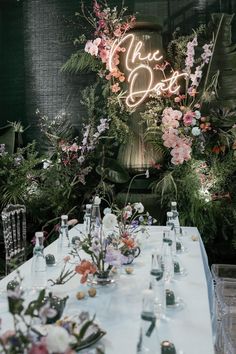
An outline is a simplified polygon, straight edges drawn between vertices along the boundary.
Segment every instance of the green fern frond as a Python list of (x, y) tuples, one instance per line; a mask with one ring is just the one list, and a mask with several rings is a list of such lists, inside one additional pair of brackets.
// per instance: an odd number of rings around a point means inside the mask
[(62, 66), (61, 71), (66, 72), (73, 73), (75, 74), (79, 72), (91, 72), (98, 71), (99, 68), (101, 68), (101, 64), (97, 59), (97, 58), (91, 55), (83, 50), (80, 50), (76, 52), (78, 53), (73, 53), (66, 63)]

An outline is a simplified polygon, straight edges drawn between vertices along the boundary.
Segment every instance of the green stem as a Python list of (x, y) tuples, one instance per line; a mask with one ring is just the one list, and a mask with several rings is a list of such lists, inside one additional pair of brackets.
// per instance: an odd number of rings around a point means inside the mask
[(208, 80), (208, 79), (210, 72), (212, 62), (213, 58), (213, 56), (215, 49), (218, 37), (222, 23), (224, 16), (224, 14), (222, 14), (218, 27), (215, 38), (213, 47), (212, 52), (211, 58), (209, 63), (207, 72), (205, 81), (204, 83), (203, 92), (205, 92)]
[(129, 184), (128, 189), (126, 196), (124, 208), (127, 204), (129, 195), (129, 194), (131, 186), (135, 178), (140, 176), (144, 176), (146, 174), (142, 173), (140, 174), (138, 174), (134, 176), (131, 180)]

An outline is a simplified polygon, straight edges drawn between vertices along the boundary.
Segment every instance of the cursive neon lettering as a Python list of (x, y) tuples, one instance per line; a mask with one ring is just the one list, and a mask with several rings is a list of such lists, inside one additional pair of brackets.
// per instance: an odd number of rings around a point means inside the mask
[[(129, 94), (126, 99), (126, 104), (131, 108), (141, 104), (145, 99), (151, 90), (151, 88), (153, 84), (153, 74), (152, 69), (148, 66), (141, 64), (133, 70), (131, 72), (128, 78), (128, 82), (130, 82), (129, 93)], [(140, 91), (134, 91), (134, 88), (135, 82), (139, 75), (137, 72), (140, 70), (144, 70), (146, 69), (149, 74), (149, 83), (148, 88)], [(135, 96), (141, 96), (142, 97), (135, 101)]]
[[(128, 82), (130, 83), (128, 94), (126, 98), (126, 103), (129, 108), (134, 108), (141, 104), (148, 96), (152, 92), (157, 95), (161, 95), (165, 92), (175, 93), (179, 90), (180, 86), (176, 85), (177, 81), (180, 77), (184, 77), (187, 75), (184, 73), (179, 74), (178, 72), (174, 72), (170, 78), (164, 79), (154, 85), (153, 84), (154, 78), (152, 70), (149, 66), (140, 65), (131, 72), (128, 78)], [(145, 69), (149, 75), (149, 81), (147, 86), (142, 90), (135, 91), (134, 89), (136, 80), (140, 79), (139, 75), (143, 73)], [(138, 73), (139, 69), (141, 71)]]
[[(126, 35), (120, 39), (115, 40), (111, 48), (108, 63), (109, 72), (111, 72), (115, 69), (115, 65), (113, 64), (114, 58), (119, 48), (123, 44), (128, 42), (125, 54), (125, 66), (129, 74), (127, 79), (129, 84), (127, 97), (126, 98), (126, 102), (127, 106), (134, 108), (141, 104), (148, 96), (152, 92), (156, 93), (156, 95), (160, 95), (166, 92), (173, 94), (177, 93), (180, 87), (178, 84), (178, 78), (189, 76), (185, 73), (179, 73), (178, 71), (174, 71), (169, 78), (164, 77), (164, 70), (158, 69), (162, 74), (163, 78), (154, 85), (154, 77), (153, 68), (148, 64), (152, 62), (160, 62), (163, 58), (159, 50), (143, 54), (144, 42), (138, 41), (135, 45), (135, 37), (132, 33)], [(142, 78), (144, 71), (148, 80), (148, 84), (141, 90), (135, 90), (135, 85), (138, 81), (142, 83)]]

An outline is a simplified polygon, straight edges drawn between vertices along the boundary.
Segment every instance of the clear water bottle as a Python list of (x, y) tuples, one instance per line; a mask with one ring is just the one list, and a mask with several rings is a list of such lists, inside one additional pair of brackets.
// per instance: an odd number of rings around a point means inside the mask
[(165, 316), (166, 302), (165, 289), (164, 274), (164, 270), (162, 266), (161, 257), (157, 253), (153, 253), (152, 256), (152, 262), (150, 274), (151, 276), (151, 285), (152, 289), (154, 292), (154, 311), (157, 319), (161, 319)]
[(154, 293), (152, 289), (148, 289), (143, 292), (143, 299), (141, 317), (141, 325), (138, 343), (137, 346), (137, 354), (161, 354), (160, 347), (160, 342), (156, 325), (156, 318), (154, 310)]
[(63, 256), (66, 252), (66, 249), (71, 246), (70, 245), (69, 235), (68, 228), (68, 215), (62, 215), (61, 218), (61, 224), (59, 232), (59, 236), (57, 245), (58, 247), (58, 252), (59, 256)]
[(170, 238), (172, 242), (171, 246), (172, 248), (172, 255), (175, 256), (176, 254), (176, 237), (175, 226), (173, 218), (173, 213), (171, 212), (167, 212), (167, 220), (166, 224), (170, 229)]
[(43, 232), (36, 232), (35, 234), (36, 242), (33, 250), (32, 269), (32, 284), (34, 289), (40, 289), (45, 288), (47, 283), (46, 272), (46, 261), (44, 256), (44, 252), (43, 239), (44, 235)]
[(96, 237), (99, 238), (101, 237), (102, 221), (101, 217), (100, 208), (101, 199), (97, 196), (94, 198), (94, 202), (92, 206), (91, 215), (90, 233), (92, 237)]
[(162, 262), (164, 270), (164, 281), (168, 283), (173, 279), (174, 275), (174, 264), (172, 254), (172, 241), (169, 239), (167, 239), (163, 238), (162, 257)]
[(179, 219), (179, 214), (177, 210), (177, 203), (173, 201), (172, 203), (171, 201), (171, 211), (173, 214), (173, 221), (175, 229), (177, 234), (181, 234), (181, 229)]
[(84, 228), (84, 232), (87, 236), (90, 232), (91, 216), (92, 204), (86, 204), (86, 208), (84, 216), (84, 222), (83, 224)]

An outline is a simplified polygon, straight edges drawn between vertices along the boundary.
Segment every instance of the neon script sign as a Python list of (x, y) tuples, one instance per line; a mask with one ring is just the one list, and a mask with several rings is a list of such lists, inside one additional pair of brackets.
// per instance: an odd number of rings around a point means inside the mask
[[(128, 43), (125, 54), (125, 68), (129, 73), (127, 79), (129, 84), (127, 97), (126, 98), (126, 102), (127, 106), (134, 108), (141, 104), (151, 92), (153, 92), (160, 95), (166, 92), (173, 94), (178, 92), (180, 87), (177, 81), (180, 77), (187, 76), (187, 73), (180, 73), (177, 71), (172, 72), (171, 76), (167, 78), (164, 74), (164, 69), (159, 69), (162, 73), (162, 79), (155, 83), (154, 67), (153, 69), (149, 64), (151, 62), (161, 62), (163, 58), (159, 50), (143, 55), (144, 42), (140, 41), (136, 43), (134, 34), (128, 34), (120, 39), (115, 40), (112, 46), (109, 57), (108, 65), (110, 71), (114, 70), (115, 66), (113, 63), (114, 56), (119, 48), (124, 42)], [(138, 90), (135, 88), (140, 80), (147, 86)], [(148, 80), (142, 80), (144, 73)]]

